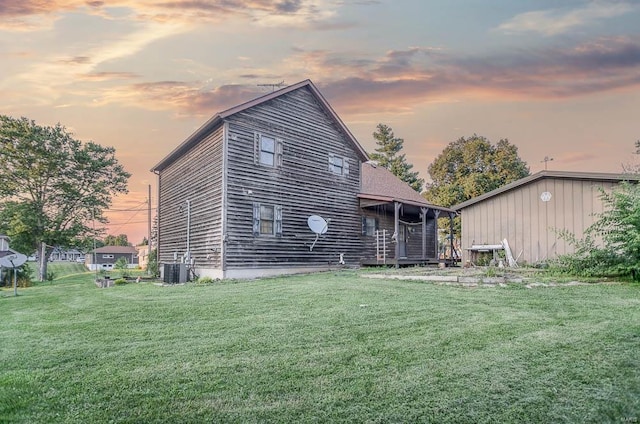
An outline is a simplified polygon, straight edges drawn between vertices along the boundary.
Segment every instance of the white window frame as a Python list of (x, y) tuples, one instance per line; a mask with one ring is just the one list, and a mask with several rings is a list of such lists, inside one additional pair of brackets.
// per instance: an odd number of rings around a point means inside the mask
[(102, 254), (102, 258), (105, 259), (113, 259), (114, 257), (114, 255), (112, 254)]

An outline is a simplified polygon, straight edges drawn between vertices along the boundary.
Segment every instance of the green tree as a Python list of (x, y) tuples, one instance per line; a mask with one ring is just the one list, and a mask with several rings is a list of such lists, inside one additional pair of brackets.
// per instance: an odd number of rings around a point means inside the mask
[(377, 152), (370, 155), (371, 159), (377, 161), (379, 165), (387, 169), (418, 192), (421, 192), (425, 180), (418, 177), (418, 172), (412, 172), (413, 165), (408, 163), (404, 154), (399, 154), (403, 147), (404, 139), (395, 137), (393, 130), (385, 124), (379, 123), (376, 131), (372, 134), (378, 147), (374, 150)]
[(27, 253), (38, 251), (40, 262), (38, 276), (40, 281), (44, 280), (47, 274), (46, 266), (51, 246), (70, 247), (81, 243), (81, 239), (96, 235), (93, 229), (93, 223), (107, 223), (102, 211), (110, 206), (113, 195), (126, 193), (129, 175), (115, 157), (115, 149), (90, 142), (83, 143), (77, 140), (60, 124), (51, 127), (37, 125), (34, 121), (23, 118), (17, 119), (0, 114), (0, 206), (0, 226), (12, 238), (14, 247)]
[(120, 234), (116, 236), (112, 235), (108, 235), (104, 238), (103, 242), (105, 246), (130, 246), (127, 235), (125, 234)]
[(530, 174), (528, 166), (518, 155), (518, 149), (506, 139), (501, 139), (496, 145), (492, 145), (489, 140), (480, 136), (474, 135), (468, 138), (463, 137), (454, 142), (450, 143), (429, 167), (428, 171), (432, 181), (424, 194), (426, 199), (437, 205), (448, 207), (455, 205), (498, 188), (504, 185), (524, 177)]
[(122, 278), (125, 278), (129, 276), (129, 265), (127, 261), (124, 257), (119, 257), (114, 264), (114, 268), (118, 270), (119, 270), (120, 273)]
[(159, 276), (159, 267), (157, 255), (157, 248), (153, 248), (150, 252), (148, 261), (147, 270), (149, 274), (155, 277)]

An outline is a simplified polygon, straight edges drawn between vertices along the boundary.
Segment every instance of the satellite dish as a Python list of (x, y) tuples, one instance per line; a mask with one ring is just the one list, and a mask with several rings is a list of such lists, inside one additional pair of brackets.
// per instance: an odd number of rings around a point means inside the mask
[(27, 260), (27, 256), (23, 254), (19, 253), (14, 253), (0, 258), (0, 267), (9, 268), (15, 268), (20, 266), (24, 264)]
[(320, 235), (325, 234), (328, 230), (328, 224), (329, 220), (326, 220), (321, 217), (317, 215), (311, 215), (307, 220), (309, 228), (316, 234), (316, 238), (310, 247), (310, 251), (312, 251)]
[(311, 231), (319, 235), (327, 233), (328, 228), (328, 223), (321, 217), (317, 215), (311, 215), (308, 219), (308, 225)]

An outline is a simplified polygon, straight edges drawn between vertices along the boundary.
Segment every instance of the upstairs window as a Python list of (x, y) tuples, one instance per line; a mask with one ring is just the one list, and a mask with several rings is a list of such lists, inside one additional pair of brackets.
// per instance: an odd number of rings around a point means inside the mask
[(347, 158), (332, 154), (329, 154), (329, 171), (335, 174), (340, 175), (349, 175), (349, 164)]
[(264, 165), (274, 166), (275, 162), (275, 139), (266, 136), (262, 136), (260, 142), (259, 162)]
[(266, 205), (258, 203), (253, 203), (253, 236), (268, 235), (274, 235), (280, 237), (282, 234), (282, 208), (278, 205)]
[(282, 163), (283, 145), (282, 140), (269, 136), (264, 135), (259, 133), (255, 133), (254, 138), (254, 162), (257, 164), (273, 167), (281, 167)]

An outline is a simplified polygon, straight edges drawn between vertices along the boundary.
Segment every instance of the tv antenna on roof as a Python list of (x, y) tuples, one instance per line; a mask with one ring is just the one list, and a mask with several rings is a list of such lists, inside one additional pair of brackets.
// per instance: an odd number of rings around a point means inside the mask
[(319, 236), (325, 234), (328, 230), (328, 224), (330, 221), (330, 219), (325, 220), (325, 219), (317, 215), (310, 215), (307, 221), (308, 225), (312, 232), (316, 233), (316, 238), (310, 247), (310, 251), (312, 251), (315, 245), (318, 240)]
[(543, 160), (540, 162), (544, 162), (545, 164), (545, 170), (547, 170), (547, 168), (548, 162), (552, 161), (555, 159), (548, 157), (550, 156), (545, 156)]
[(280, 88), (286, 86), (286, 85), (283, 79), (281, 82), (273, 84), (263, 83), (265, 84), (257, 84), (257, 86), (264, 87), (271, 87), (273, 93), (273, 90), (274, 92), (276, 88)]

